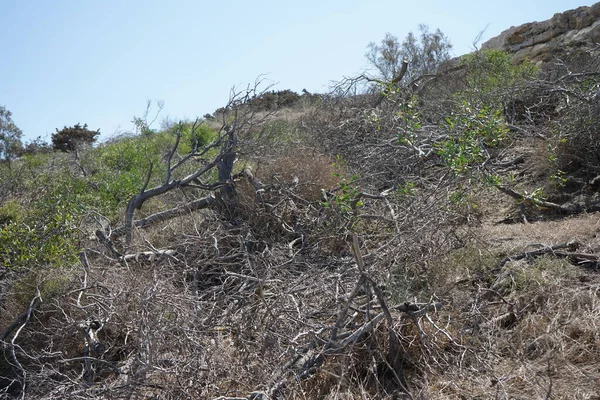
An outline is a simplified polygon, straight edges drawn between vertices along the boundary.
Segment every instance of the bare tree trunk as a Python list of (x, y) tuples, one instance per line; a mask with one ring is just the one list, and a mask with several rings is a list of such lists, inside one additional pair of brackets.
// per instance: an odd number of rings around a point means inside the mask
[[(190, 213), (197, 210), (209, 208), (214, 204), (215, 198), (210, 195), (208, 196), (188, 203), (165, 211), (153, 214), (140, 220), (132, 221), (131, 227), (135, 227), (140, 228), (159, 222), (171, 219), (172, 218)], [(111, 232), (111, 237), (114, 238), (120, 237), (131, 232), (130, 227), (128, 230), (128, 225), (116, 229)]]
[[(195, 209), (211, 207), (216, 202), (231, 220), (236, 216), (236, 198), (233, 180), (233, 169), (237, 156), (237, 136), (240, 131), (246, 131), (254, 124), (265, 120), (268, 116), (256, 116), (257, 110), (247, 106), (247, 102), (256, 95), (257, 88), (261, 81), (257, 80), (253, 88), (249, 86), (246, 90), (238, 92), (233, 91), (229, 102), (225, 109), (232, 114), (228, 117), (223, 116), (223, 124), (217, 139), (200, 150), (194, 145), (192, 150), (177, 162), (174, 158), (182, 136), (183, 124), (178, 125), (176, 141), (167, 159), (167, 169), (163, 182), (151, 189), (147, 189), (152, 176), (152, 164), (150, 164), (145, 182), (139, 193), (133, 196), (126, 205), (124, 226), (113, 231), (113, 236), (126, 236), (126, 243), (131, 243), (133, 227), (146, 225), (186, 213), (191, 208)], [(140, 209), (147, 199), (164, 194), (175, 188), (192, 187), (212, 192), (216, 191), (215, 198), (210, 195), (184, 206), (153, 215), (142, 220), (134, 221), (135, 211)], [(222, 148), (218, 155), (191, 174), (179, 179), (174, 179), (173, 174), (176, 170), (191, 159), (207, 155), (209, 151), (218, 147)], [(217, 168), (217, 180), (209, 183), (202, 182), (201, 178), (209, 173)], [(194, 137), (196, 130), (201, 124), (197, 119), (192, 126), (191, 136)]]
[(237, 141), (234, 128), (227, 128), (227, 140), (223, 146), (222, 155), (217, 165), (218, 173), (218, 177), (220, 185), (219, 195), (220, 201), (224, 211), (228, 214), (229, 219), (234, 219), (236, 214), (236, 200), (235, 189), (233, 185), (233, 168), (237, 155), (236, 151)]

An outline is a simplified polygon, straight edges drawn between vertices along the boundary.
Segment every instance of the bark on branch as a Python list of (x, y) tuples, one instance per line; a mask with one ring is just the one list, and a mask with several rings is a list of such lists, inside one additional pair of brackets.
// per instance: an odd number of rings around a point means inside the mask
[[(545, 247), (541, 249), (529, 251), (509, 256), (501, 260), (498, 264), (494, 271), (496, 271), (500, 269), (510, 261), (516, 261), (527, 258), (531, 258), (547, 254), (554, 254), (563, 255), (556, 251), (558, 250), (567, 249), (571, 252), (573, 252), (578, 248), (580, 244), (575, 241), (572, 242)], [(574, 255), (578, 254), (581, 255), (580, 253), (564, 253), (565, 257), (570, 254)], [(585, 255), (588, 256), (595, 257), (597, 261), (598, 257), (593, 255)]]
[(531, 203), (539, 207), (550, 208), (558, 211), (562, 213), (572, 213), (578, 211), (572, 207), (568, 207), (554, 203), (538, 199), (528, 196), (521, 194), (507, 187), (500, 185), (496, 185), (496, 188), (501, 192), (517, 200), (522, 202), (526, 201)]
[(387, 90), (392, 89), (394, 89), (398, 87), (398, 85), (405, 75), (407, 71), (408, 67), (408, 62), (407, 60), (403, 60), (401, 69), (397, 75), (388, 83), (387, 82), (388, 89), (380, 94), (377, 101), (375, 105), (375, 107), (379, 106), (387, 96), (386, 95)]
[[(185, 215), (198, 210), (212, 207), (215, 203), (216, 199), (212, 196), (208, 196), (204, 198), (196, 200), (176, 208), (153, 214), (145, 218), (138, 220), (132, 222), (132, 227), (141, 228), (145, 227), (149, 225), (174, 218), (178, 216)], [(122, 226), (112, 231), (111, 238), (117, 238), (127, 234), (129, 229), (127, 226)]]

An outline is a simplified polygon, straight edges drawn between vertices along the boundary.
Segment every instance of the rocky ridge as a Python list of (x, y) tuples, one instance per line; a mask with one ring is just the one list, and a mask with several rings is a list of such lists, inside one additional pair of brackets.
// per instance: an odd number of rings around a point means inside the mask
[(600, 53), (600, 2), (590, 6), (584, 6), (556, 14), (547, 21), (526, 23), (516, 27), (512, 27), (504, 31), (499, 35), (489, 40), (482, 45), (482, 49), (494, 49), (503, 50), (513, 53), (513, 61), (518, 62), (528, 59), (536, 63), (543, 63), (567, 53), (573, 49), (584, 48), (592, 49)]

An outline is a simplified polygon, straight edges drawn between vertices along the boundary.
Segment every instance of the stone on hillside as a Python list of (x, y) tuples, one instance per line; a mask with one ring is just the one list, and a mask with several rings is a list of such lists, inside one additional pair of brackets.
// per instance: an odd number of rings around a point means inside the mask
[(551, 19), (540, 22), (531, 22), (516, 27), (512, 27), (504, 31), (500, 35), (489, 40), (482, 45), (482, 49), (496, 49), (503, 50), (513, 53), (513, 61), (518, 62), (528, 59), (533, 62), (549, 62), (553, 57), (562, 55), (568, 49), (586, 47), (598, 47), (600, 43), (600, 2), (591, 6), (586, 6), (556, 14)]

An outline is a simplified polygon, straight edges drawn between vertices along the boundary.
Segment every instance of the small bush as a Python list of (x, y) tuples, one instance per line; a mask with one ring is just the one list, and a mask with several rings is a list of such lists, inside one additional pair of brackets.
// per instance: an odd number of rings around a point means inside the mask
[(48, 153), (52, 151), (52, 147), (40, 137), (37, 138), (28, 142), (23, 145), (20, 155), (31, 155), (43, 153)]
[(12, 289), (12, 296), (16, 306), (19, 311), (27, 308), (32, 299), (39, 294), (44, 302), (48, 302), (60, 295), (64, 293), (65, 289), (72, 283), (72, 272), (64, 268), (59, 269), (53, 268), (39, 268), (30, 271), (14, 283)]
[(489, 104), (500, 106), (513, 99), (521, 90), (521, 85), (537, 76), (537, 68), (531, 63), (526, 61), (519, 65), (514, 65), (510, 54), (506, 52), (497, 50), (483, 50), (465, 55), (460, 60), (466, 71), (465, 76), (466, 90), (460, 94), (472, 102), (476, 100)]
[(269, 184), (290, 183), (297, 177), (298, 187), (297, 191), (305, 200), (312, 201), (320, 201), (322, 190), (328, 190), (336, 188), (340, 182), (339, 171), (333, 164), (333, 160), (326, 156), (307, 149), (292, 152), (275, 160), (274, 162), (266, 164), (261, 164), (256, 173), (260, 179)]
[(275, 119), (266, 123), (258, 134), (256, 139), (266, 144), (287, 143), (297, 137), (298, 133), (298, 129), (295, 125), (284, 120)]
[(218, 132), (217, 132), (206, 124), (201, 124), (195, 127), (190, 123), (184, 123), (182, 129), (182, 145), (180, 145), (180, 152), (185, 153), (191, 151), (195, 146), (199, 149), (201, 149), (210, 143), (218, 137)]
[(68, 210), (58, 206), (50, 215), (47, 210), (32, 213), (25, 218), (22, 223), (11, 222), (0, 227), (0, 262), (9, 268), (30, 269), (38, 266), (53, 265), (58, 267), (75, 261), (77, 252), (74, 240), (75, 226), (71, 215)]
[(299, 102), (300, 96), (296, 93), (288, 89), (289, 90), (271, 91), (263, 93), (251, 99), (249, 103), (253, 107), (258, 110), (265, 111), (273, 111), (292, 106)]
[(21, 205), (17, 201), (13, 200), (9, 200), (0, 206), (0, 226), (3, 225), (8, 224), (12, 222), (18, 222), (21, 218), (23, 211)]
[(478, 165), (480, 165), (490, 157), (487, 149), (497, 147), (507, 138), (508, 130), (503, 120), (501, 110), (493, 107), (472, 105), (465, 101), (457, 113), (452, 114), (446, 118), (446, 128), (451, 134), (450, 138), (436, 144), (438, 154), (442, 160), (455, 175), (463, 175), (475, 172)]

